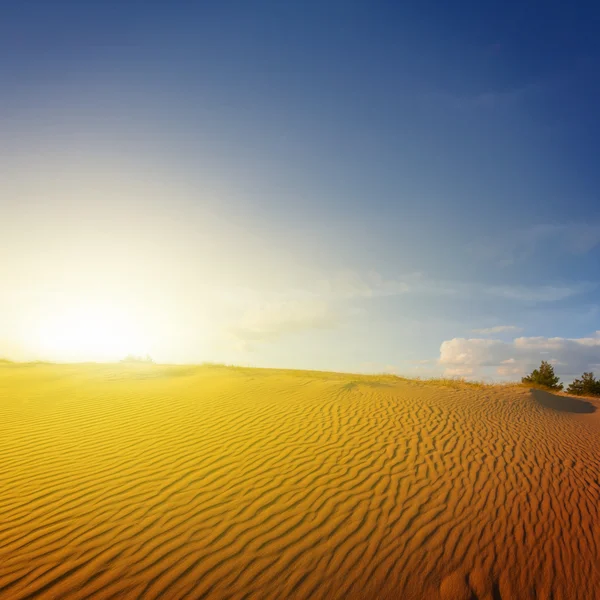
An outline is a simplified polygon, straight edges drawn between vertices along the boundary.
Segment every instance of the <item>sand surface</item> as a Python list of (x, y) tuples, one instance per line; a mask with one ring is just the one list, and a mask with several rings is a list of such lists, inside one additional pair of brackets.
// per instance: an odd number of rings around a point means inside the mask
[(475, 388), (331, 374), (223, 368), (101, 365), (5, 365), (0, 366), (0, 598), (116, 598), (397, 599), (600, 598), (600, 414), (594, 401), (574, 400), (519, 388)]

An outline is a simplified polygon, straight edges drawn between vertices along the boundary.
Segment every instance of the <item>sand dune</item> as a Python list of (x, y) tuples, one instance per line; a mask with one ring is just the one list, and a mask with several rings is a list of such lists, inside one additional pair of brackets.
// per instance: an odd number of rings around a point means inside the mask
[(509, 598), (600, 599), (600, 412), (594, 402), (554, 396), (521, 388), (445, 386), (380, 377), (209, 367), (18, 365), (0, 364), (0, 598), (161, 598), (260, 599)]

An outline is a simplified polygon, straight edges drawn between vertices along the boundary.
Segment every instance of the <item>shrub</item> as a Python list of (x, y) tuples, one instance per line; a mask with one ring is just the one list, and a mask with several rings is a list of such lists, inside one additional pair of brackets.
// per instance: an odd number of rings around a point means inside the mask
[(555, 375), (554, 370), (552, 365), (546, 361), (542, 361), (539, 369), (534, 369), (530, 375), (522, 378), (522, 382), (524, 383), (537, 385), (556, 390), (563, 390), (563, 384), (559, 382), (559, 377)]
[(595, 379), (592, 372), (584, 372), (581, 379), (576, 379), (571, 383), (567, 389), (567, 392), (574, 395), (600, 396), (600, 380)]

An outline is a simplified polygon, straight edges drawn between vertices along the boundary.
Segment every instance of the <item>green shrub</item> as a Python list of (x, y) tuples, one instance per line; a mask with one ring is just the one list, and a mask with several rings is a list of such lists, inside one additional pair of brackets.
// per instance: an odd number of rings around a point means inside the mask
[(552, 365), (546, 361), (542, 361), (539, 369), (534, 369), (530, 375), (522, 378), (522, 383), (537, 385), (556, 390), (563, 390), (563, 384), (559, 382), (559, 377), (555, 375), (554, 370)]
[(592, 372), (584, 372), (581, 379), (576, 379), (571, 383), (567, 389), (568, 393), (575, 395), (600, 396), (600, 380), (595, 379)]

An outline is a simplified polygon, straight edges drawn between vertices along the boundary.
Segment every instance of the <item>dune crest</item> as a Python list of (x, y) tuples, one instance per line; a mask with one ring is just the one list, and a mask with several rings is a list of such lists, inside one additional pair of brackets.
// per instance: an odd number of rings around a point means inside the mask
[(444, 598), (523, 598), (588, 599), (600, 597), (600, 414), (596, 401), (572, 399), (520, 388), (441, 387), (423, 382), (311, 372), (148, 365), (20, 365), (0, 365), (0, 598), (211, 598), (328, 598)]

